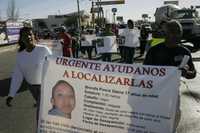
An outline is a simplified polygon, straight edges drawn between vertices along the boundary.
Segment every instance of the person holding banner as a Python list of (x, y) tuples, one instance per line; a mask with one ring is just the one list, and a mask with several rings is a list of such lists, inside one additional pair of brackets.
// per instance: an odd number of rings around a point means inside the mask
[(182, 72), (182, 76), (188, 79), (192, 79), (195, 78), (196, 74), (196, 71), (193, 63), (191, 54), (189, 50), (180, 44), (182, 33), (182, 27), (180, 23), (174, 20), (173, 21), (169, 21), (165, 26), (165, 42), (159, 44), (149, 49), (149, 50), (144, 61), (144, 64), (153, 65), (175, 66), (179, 66), (181, 63), (184, 57), (184, 55), (186, 55), (190, 57), (188, 63), (182, 69), (181, 67)]
[(82, 48), (83, 46), (85, 50), (86, 50), (88, 58), (90, 61), (92, 58), (92, 52), (93, 48), (92, 41), (93, 40), (96, 38), (95, 33), (94, 35), (92, 30), (90, 31), (89, 31), (84, 34), (82, 34), (81, 41)]
[(6, 100), (6, 103), (8, 107), (12, 106), (11, 103), (18, 90), (19, 90), (23, 80), (24, 78), (28, 84), (29, 88), (30, 91), (32, 95), (36, 102), (37, 108), (37, 120), (38, 118), (40, 99), (40, 90), (42, 79), (42, 73), (43, 67), (45, 60), (46, 57), (52, 54), (52, 53), (49, 49), (49, 48), (43, 45), (36, 45), (35, 42), (33, 33), (31, 28), (29, 27), (23, 27), (20, 31), (19, 36), (19, 40), (18, 45), (19, 43), (19, 49), (16, 58), (16, 63), (12, 77), (8, 96)]
[(73, 87), (67, 82), (63, 80), (59, 80), (52, 89), (52, 97), (51, 99), (52, 109), (49, 110), (48, 114), (51, 115), (63, 117), (70, 119), (71, 119), (71, 113), (75, 107), (75, 92)]
[(127, 21), (128, 27), (126, 30), (125, 29), (123, 33), (119, 36), (124, 37), (125, 43), (123, 48), (123, 52), (121, 53), (125, 54), (121, 56), (125, 58), (124, 59), (125, 63), (130, 64), (132, 64), (134, 59), (135, 52), (135, 48), (138, 47), (139, 47), (139, 40), (134, 30), (134, 24), (132, 20), (129, 20)]
[[(165, 34), (165, 41), (153, 47), (151, 47), (147, 53), (147, 54), (144, 61), (144, 65), (149, 65), (168, 66), (177, 66), (182, 72), (182, 76), (188, 79), (192, 79), (196, 77), (196, 71), (195, 67), (193, 63), (191, 54), (189, 50), (180, 44), (182, 33), (183, 33), (181, 24), (178, 21), (172, 20), (165, 24), (164, 30)], [(180, 108), (180, 95), (178, 99), (178, 100), (176, 116), (175, 117), (175, 125), (174, 127), (177, 127), (180, 120), (181, 113)], [(185, 61), (185, 57), (188, 57), (188, 61)], [(175, 131), (176, 128), (174, 128)], [(181, 63), (184, 62), (186, 63)]]

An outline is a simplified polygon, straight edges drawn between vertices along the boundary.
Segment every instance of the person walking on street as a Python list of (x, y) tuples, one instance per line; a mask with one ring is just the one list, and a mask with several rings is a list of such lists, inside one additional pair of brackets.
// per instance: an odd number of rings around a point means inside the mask
[(124, 57), (125, 63), (130, 64), (132, 64), (134, 60), (135, 51), (136, 47), (139, 47), (139, 40), (137, 35), (136, 34), (134, 30), (134, 24), (132, 20), (128, 20), (127, 25), (128, 23), (128, 28), (125, 30), (124, 31), (120, 36), (124, 37), (125, 39), (125, 43), (123, 49), (124, 52), (121, 53), (125, 54), (121, 57)]
[(66, 32), (66, 28), (62, 26), (60, 29), (59, 38), (61, 39), (61, 43), (63, 47), (63, 56), (66, 57), (72, 57), (73, 56), (72, 49), (72, 37)]
[[(116, 37), (112, 31), (111, 32), (112, 29), (111, 24), (106, 24), (105, 27), (105, 31), (101, 34), (103, 35), (101, 35), (103, 39), (104, 45), (109, 45), (105, 43), (105, 41), (106, 37), (110, 36), (114, 37), (115, 42), (116, 41)], [(111, 60), (112, 56), (112, 53), (110, 52), (106, 52), (102, 53), (102, 60), (104, 61), (111, 62), (112, 58)]]
[[(178, 21), (172, 20), (165, 24), (164, 30), (165, 34), (165, 41), (160, 43), (155, 46), (150, 48), (146, 55), (144, 62), (144, 65), (148, 65), (167, 66), (174, 66), (179, 67), (179, 66), (186, 55), (187, 56), (189, 57), (189, 60), (185, 66), (181, 68), (180, 69), (182, 73), (182, 76), (186, 78), (187, 79), (192, 79), (196, 77), (196, 71), (195, 67), (193, 63), (191, 54), (189, 50), (180, 44), (181, 39), (182, 35), (182, 28), (181, 24)], [(176, 113), (175, 117), (175, 121), (174, 130), (175, 130), (179, 123), (181, 114), (180, 107), (180, 96), (178, 96), (177, 103)]]
[(12, 105), (12, 101), (18, 90), (19, 90), (22, 83), (24, 79), (25, 79), (28, 84), (28, 87), (32, 95), (36, 102), (37, 110), (37, 120), (38, 120), (40, 101), (40, 90), (42, 79), (42, 73), (43, 67), (45, 60), (46, 57), (52, 54), (52, 53), (49, 49), (49, 48), (43, 45), (36, 45), (35, 42), (33, 33), (31, 28), (27, 27), (23, 27), (20, 31), (19, 36), (19, 40), (18, 45), (19, 43), (19, 49), (16, 58), (16, 63), (13, 74), (12, 75), (10, 87), (8, 96), (6, 100), (6, 102), (7, 106), (11, 107)]

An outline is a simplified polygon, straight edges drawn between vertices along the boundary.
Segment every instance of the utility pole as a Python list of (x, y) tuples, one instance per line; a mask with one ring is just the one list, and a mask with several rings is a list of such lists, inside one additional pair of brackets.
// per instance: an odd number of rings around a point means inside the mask
[(92, 26), (94, 29), (95, 21), (95, 13), (94, 8), (95, 4), (94, 6), (95, 2), (93, 0), (89, 0), (92, 1), (91, 14), (92, 12)]
[[(98, 21), (97, 20), (97, 25), (100, 26), (100, 10), (98, 12), (97, 19)], [(100, 7), (101, 6), (97, 5), (97, 8), (100, 9)], [(100, 1), (101, 0), (97, 0), (98, 4)]]
[(77, 4), (78, 14), (77, 12), (78, 15), (77, 20), (78, 18), (77, 22), (78, 20), (78, 29), (80, 34), (81, 30), (81, 26), (80, 13), (80, 5), (79, 0), (77, 0)]
[(78, 15), (77, 20), (78, 18), (77, 22), (78, 20), (78, 40), (80, 46), (81, 44), (81, 35), (82, 31), (81, 26), (80, 13), (80, 5), (79, 0), (77, 0), (77, 4), (78, 14), (77, 12)]
[(101, 3), (102, 1), (101, 0), (97, 0), (97, 4), (98, 2), (97, 6), (99, 10), (98, 13), (98, 26), (101, 27), (103, 26), (104, 22), (103, 23), (104, 14), (103, 9)]
[(116, 16), (117, 8), (112, 8), (113, 18), (113, 22), (115, 25), (116, 21)]

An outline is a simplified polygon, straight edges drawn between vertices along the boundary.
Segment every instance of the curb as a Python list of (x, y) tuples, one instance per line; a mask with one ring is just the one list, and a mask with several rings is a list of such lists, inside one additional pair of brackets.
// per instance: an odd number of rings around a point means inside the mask
[(14, 50), (17, 49), (17, 45), (15, 44), (13, 45), (9, 45), (0, 47), (0, 53), (1, 53)]

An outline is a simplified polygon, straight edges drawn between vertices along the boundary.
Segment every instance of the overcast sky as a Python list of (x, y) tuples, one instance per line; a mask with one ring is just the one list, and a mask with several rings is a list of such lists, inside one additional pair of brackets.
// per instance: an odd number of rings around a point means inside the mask
[[(48, 16), (46, 15), (63, 14), (64, 14), (72, 12), (77, 11), (77, 5), (76, 0), (15, 0), (17, 8), (19, 9), (19, 14), (21, 18), (30, 18), (28, 19), (35, 18), (43, 18)], [(130, 18), (134, 20), (139, 19), (141, 19), (141, 15), (145, 13), (149, 14), (152, 18), (155, 11), (156, 7), (163, 5), (164, 0), (125, 0), (126, 2), (127, 3), (122, 5), (104, 6), (105, 17), (112, 19), (111, 8), (115, 7), (118, 8), (117, 16), (124, 16), (125, 20)], [(179, 5), (182, 7), (189, 7), (192, 5), (200, 5), (200, 0), (179, 0)], [(9, 0), (0, 0), (0, 16), (5, 18)], [(80, 8), (89, 11), (91, 7), (91, 2), (88, 0), (80, 0)]]

